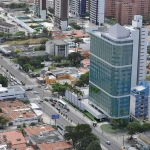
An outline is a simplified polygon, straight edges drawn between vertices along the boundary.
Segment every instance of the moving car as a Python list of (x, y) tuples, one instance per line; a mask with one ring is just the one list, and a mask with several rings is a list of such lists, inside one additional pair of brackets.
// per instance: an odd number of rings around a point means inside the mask
[(34, 89), (32, 87), (28, 87), (26, 90), (26, 91), (30, 91)]
[(39, 94), (39, 92), (35, 91), (32, 92), (35, 94)]
[(110, 141), (106, 141), (106, 144), (111, 145)]

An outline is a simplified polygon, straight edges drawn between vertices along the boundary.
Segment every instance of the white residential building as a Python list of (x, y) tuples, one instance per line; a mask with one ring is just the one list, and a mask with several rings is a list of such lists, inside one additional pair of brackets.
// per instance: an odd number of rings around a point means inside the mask
[(3, 88), (1, 84), (0, 86), (0, 100), (2, 101), (3, 100), (18, 99), (24, 99), (25, 97), (25, 91), (21, 86), (7, 87), (9, 88), (4, 87)]
[(70, 0), (55, 0), (54, 3), (54, 10), (55, 8), (54, 17), (54, 25), (60, 29), (64, 31), (68, 28), (68, 24), (69, 8), (69, 3), (68, 1)]
[(69, 44), (63, 40), (50, 40), (46, 42), (46, 52), (51, 55), (54, 56), (58, 56), (67, 57), (69, 52)]
[(1, 20), (0, 21), (0, 32), (4, 32), (13, 34), (17, 32), (17, 26), (6, 22)]
[(96, 25), (99, 25), (100, 26), (104, 24), (105, 14), (104, 15), (105, 9), (105, 0), (90, 0), (90, 22), (91, 22)]

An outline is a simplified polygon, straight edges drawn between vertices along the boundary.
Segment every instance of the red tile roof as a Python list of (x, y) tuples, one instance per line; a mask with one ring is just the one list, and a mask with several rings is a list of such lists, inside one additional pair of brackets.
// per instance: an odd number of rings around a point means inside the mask
[(0, 133), (1, 141), (2, 143), (6, 143), (6, 141), (4, 137), (5, 136), (7, 140), (7, 141), (11, 141), (12, 145), (23, 144), (27, 143), (26, 142), (25, 138), (24, 137), (20, 131), (19, 130), (16, 130), (12, 131)]
[(38, 134), (42, 132), (44, 132), (48, 131), (46, 132), (50, 131), (54, 131), (55, 129), (47, 125), (43, 125), (39, 126), (27, 127), (26, 126), (25, 131), (27, 134), (28, 135), (34, 135)]
[(38, 144), (39, 149), (42, 150), (64, 150), (68, 148), (72, 148), (72, 145), (70, 143), (63, 141), (61, 142), (47, 143)]

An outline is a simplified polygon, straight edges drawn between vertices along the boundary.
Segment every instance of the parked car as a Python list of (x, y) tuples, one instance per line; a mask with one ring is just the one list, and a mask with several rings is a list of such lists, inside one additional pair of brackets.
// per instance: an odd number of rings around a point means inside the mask
[(52, 106), (55, 107), (55, 103), (51, 103)]

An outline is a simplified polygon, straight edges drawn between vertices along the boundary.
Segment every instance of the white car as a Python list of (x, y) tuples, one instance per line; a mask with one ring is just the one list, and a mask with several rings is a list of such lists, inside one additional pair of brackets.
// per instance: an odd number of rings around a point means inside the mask
[(110, 141), (106, 141), (106, 144), (111, 145)]
[(39, 92), (35, 91), (32, 92), (35, 94), (39, 94)]

